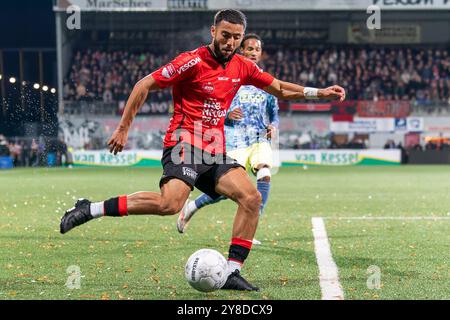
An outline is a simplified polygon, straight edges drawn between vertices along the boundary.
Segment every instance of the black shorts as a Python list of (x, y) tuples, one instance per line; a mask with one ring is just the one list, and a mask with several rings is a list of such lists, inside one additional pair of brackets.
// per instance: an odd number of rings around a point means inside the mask
[(178, 144), (177, 146), (164, 149), (161, 161), (163, 168), (163, 175), (160, 182), (160, 188), (171, 179), (178, 179), (183, 181), (193, 188), (195, 187), (215, 200), (221, 196), (214, 190), (219, 179), (231, 169), (236, 168), (244, 168), (235, 160), (223, 154), (217, 155), (211, 158), (210, 154), (199, 149), (189, 146), (181, 148)]

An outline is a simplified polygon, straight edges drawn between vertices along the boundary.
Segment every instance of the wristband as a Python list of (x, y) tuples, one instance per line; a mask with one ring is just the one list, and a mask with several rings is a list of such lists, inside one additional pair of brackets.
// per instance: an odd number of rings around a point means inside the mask
[(318, 93), (319, 89), (310, 87), (305, 87), (304, 89), (304, 93), (305, 99), (318, 99)]

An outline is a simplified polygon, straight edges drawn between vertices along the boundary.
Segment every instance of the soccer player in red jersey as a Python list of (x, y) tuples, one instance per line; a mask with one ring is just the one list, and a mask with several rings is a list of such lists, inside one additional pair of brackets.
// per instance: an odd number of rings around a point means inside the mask
[(160, 184), (161, 193), (141, 192), (126, 196), (120, 196), (102, 202), (94, 203), (86, 199), (79, 200), (72, 209), (68, 210), (61, 220), (60, 229), (63, 234), (78, 226), (98, 217), (107, 216), (118, 217), (130, 215), (174, 215), (180, 212), (194, 187), (216, 199), (222, 195), (238, 203), (238, 209), (235, 217), (229, 254), (229, 276), (222, 289), (256, 291), (260, 289), (247, 282), (240, 274), (241, 267), (250, 253), (258, 222), (261, 196), (245, 171), (236, 161), (227, 157), (225, 152), (224, 123), (227, 112), (236, 93), (242, 85), (253, 85), (281, 99), (345, 99), (345, 90), (337, 85), (325, 89), (309, 88), (275, 79), (272, 75), (264, 72), (252, 61), (240, 55), (236, 54), (244, 37), (246, 26), (246, 17), (241, 11), (226, 9), (218, 12), (211, 30), (212, 43), (190, 52), (183, 53), (169, 63), (138, 82), (132, 91), (120, 123), (109, 141), (110, 151), (115, 154), (123, 151), (133, 119), (146, 100), (149, 92), (169, 87), (173, 88), (174, 113), (164, 141), (164, 149), (162, 158), (163, 174)]

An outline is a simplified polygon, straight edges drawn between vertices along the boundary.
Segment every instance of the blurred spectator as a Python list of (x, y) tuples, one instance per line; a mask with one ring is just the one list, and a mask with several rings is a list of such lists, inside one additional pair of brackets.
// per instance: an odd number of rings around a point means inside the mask
[(38, 155), (39, 147), (35, 139), (32, 139), (31, 145), (30, 162), (31, 166), (33, 166), (34, 167), (39, 165), (39, 159)]
[(0, 157), (6, 157), (10, 156), (10, 151), (7, 140), (6, 139), (3, 135), (0, 135)]
[(434, 143), (434, 141), (428, 141), (430, 142), (426, 143), (425, 148), (425, 150), (435, 150), (439, 149), (439, 148), (438, 144)]
[(12, 142), (9, 144), (10, 156), (12, 157), (14, 166), (16, 167), (22, 165), (20, 161), (22, 153), (22, 149), (20, 144), (16, 141), (17, 142)]
[(406, 150), (403, 146), (401, 142), (400, 141), (398, 145), (397, 146), (397, 150), (398, 148), (401, 152), (401, 163), (404, 164), (408, 163), (408, 155)]
[(397, 147), (394, 141), (395, 140), (390, 140), (392, 139), (388, 140), (384, 146), (384, 149), (396, 149)]
[(410, 147), (409, 149), (414, 150), (418, 150), (423, 151), (423, 149), (422, 145), (418, 144), (415, 145)]
[(21, 160), (22, 166), (28, 167), (32, 165), (30, 164), (31, 154), (31, 144), (24, 141), (21, 141), (22, 149), (22, 155)]
[(365, 149), (367, 148), (366, 143), (361, 137), (357, 137), (356, 135), (347, 146), (347, 148), (352, 149)]
[(298, 139), (298, 144), (297, 149), (312, 149), (312, 140), (311, 135), (307, 132), (303, 132), (299, 138)]
[(56, 143), (57, 163), (58, 166), (64, 166), (62, 165), (68, 166), (72, 166), (73, 164), (73, 157), (71, 152), (70, 152), (68, 147), (64, 140), (65, 139), (60, 138)]

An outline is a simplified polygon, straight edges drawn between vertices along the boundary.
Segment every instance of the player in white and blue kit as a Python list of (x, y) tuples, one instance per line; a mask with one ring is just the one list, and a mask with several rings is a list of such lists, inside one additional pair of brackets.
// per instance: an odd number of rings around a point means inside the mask
[[(275, 135), (279, 122), (278, 110), (279, 111), (277, 98), (253, 86), (242, 86), (236, 95), (231, 105), (225, 124), (226, 145), (227, 155), (237, 160), (239, 164), (252, 171), (257, 176), (257, 188), (262, 196), (262, 203), (260, 209), (260, 217), (263, 213), (270, 193), (271, 171), (273, 164), (273, 154), (271, 146), (271, 138)], [(187, 201), (178, 219), (177, 228), (180, 233), (184, 232), (188, 222), (197, 210), (205, 206), (226, 199), (222, 197), (214, 201), (207, 194), (202, 194), (194, 201)], [(260, 62), (262, 53), (262, 42), (259, 36), (249, 33), (242, 42), (242, 54), (257, 64)], [(260, 241), (254, 240), (255, 245)]]

